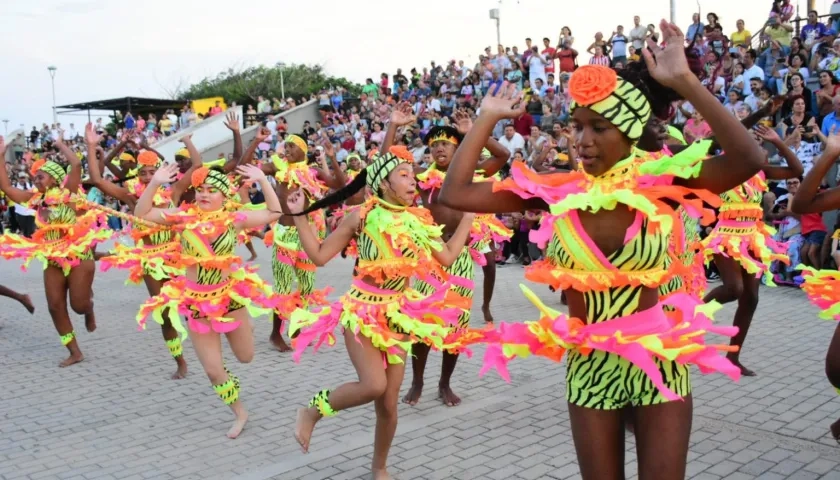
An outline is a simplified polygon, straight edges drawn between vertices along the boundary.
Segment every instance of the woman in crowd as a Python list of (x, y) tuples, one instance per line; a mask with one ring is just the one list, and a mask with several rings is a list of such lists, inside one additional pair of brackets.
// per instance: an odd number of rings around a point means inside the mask
[[(148, 317), (163, 325), (165, 314), (172, 327), (183, 336), (189, 335), (198, 357), (218, 396), (233, 412), (236, 418), (226, 436), (236, 438), (247, 423), (248, 413), (239, 400), (240, 382), (225, 366), (221, 349), (221, 334), (225, 334), (236, 358), (242, 363), (251, 362), (254, 353), (251, 317), (270, 313), (277, 306), (271, 288), (257, 275), (255, 266), (243, 266), (243, 260), (234, 254), (238, 232), (268, 224), (280, 218), (280, 204), (268, 180), (257, 166), (249, 165), (238, 167), (237, 172), (248, 183), (259, 183), (265, 196), (267, 209), (261, 210), (236, 210), (231, 200), (236, 193), (229, 178), (221, 169), (200, 167), (190, 175), (191, 186), (195, 189), (195, 204), (183, 204), (180, 208), (158, 208), (154, 206), (156, 196), (163, 185), (174, 183), (178, 174), (178, 165), (169, 164), (158, 169), (136, 203), (134, 215), (145, 221), (167, 226), (179, 232), (181, 249), (180, 266), (186, 270), (184, 275), (172, 278), (162, 286), (159, 294), (149, 299), (141, 308), (137, 316), (139, 324), (144, 327)], [(182, 323), (180, 315), (186, 316), (189, 333)]]
[[(177, 236), (168, 226), (144, 222), (134, 222), (131, 234), (136, 243), (136, 247), (129, 247), (117, 242), (114, 250), (111, 254), (100, 259), (104, 272), (112, 267), (129, 269), (129, 283), (137, 284), (143, 281), (151, 297), (158, 295), (162, 286), (170, 277), (183, 275), (183, 269), (179, 266), (180, 246)], [(85, 136), (88, 152), (90, 178), (94, 185), (105, 194), (118, 200), (129, 207), (133, 212), (140, 197), (149, 185), (156, 172), (162, 165), (162, 159), (154, 152), (145, 149), (137, 155), (138, 170), (136, 179), (129, 180), (121, 187), (102, 177), (103, 158), (101, 162), (97, 159), (97, 146), (103, 141), (91, 124), (87, 124)], [(179, 335), (168, 320), (168, 315), (164, 315), (161, 327), (164, 339), (170, 353), (176, 362), (177, 369), (171, 378), (180, 380), (187, 375), (187, 366), (183, 356), (183, 349)], [(153, 204), (154, 208), (168, 208), (171, 204), (171, 190), (165, 186), (161, 186), (153, 195)], [(189, 136), (181, 138), (193, 157), (199, 155)], [(182, 191), (189, 187), (191, 171), (176, 182)]]
[(69, 172), (60, 164), (50, 160), (39, 160), (32, 165), (30, 171), (36, 191), (25, 191), (11, 186), (5, 163), (6, 144), (0, 136), (0, 188), (9, 200), (22, 204), (34, 210), (37, 230), (31, 239), (14, 234), (0, 235), (0, 256), (7, 259), (24, 259), (24, 268), (35, 258), (44, 263), (44, 285), (49, 311), (61, 342), (69, 350), (69, 356), (58, 365), (64, 367), (83, 361), (83, 355), (79, 347), (67, 307), (68, 303), (75, 313), (84, 315), (87, 332), (93, 332), (96, 326), (93, 304), (92, 285), (95, 271), (94, 250), (97, 243), (107, 240), (112, 236), (112, 231), (99, 227), (107, 223), (104, 216), (92, 210), (82, 212), (83, 200), (76, 205), (74, 196), (80, 189), (82, 167), (81, 161), (63, 141), (63, 132), (59, 132), (56, 144), (65, 160), (71, 165)]
[(766, 179), (783, 180), (800, 176), (803, 171), (802, 164), (794, 153), (788, 148), (775, 131), (764, 126), (758, 126), (754, 129), (760, 139), (773, 145), (787, 162), (786, 166), (775, 166), (765, 163), (757, 174), (746, 182), (721, 194), (722, 201), (716, 226), (702, 243), (707, 260), (712, 258), (723, 282), (704, 297), (705, 304), (713, 300), (721, 303), (738, 302), (733, 323), (739, 332), (731, 341), (731, 345), (739, 347), (727, 353), (729, 360), (740, 368), (742, 376), (755, 376), (754, 372), (740, 364), (740, 354), (758, 303), (759, 288), (762, 278), (769, 284), (773, 285), (770, 267), (773, 261), (779, 260), (789, 264), (784, 245), (774, 241), (775, 230), (763, 222), (764, 212), (762, 205), (763, 194), (767, 190)]
[[(694, 217), (703, 214), (702, 199), (715, 205), (717, 199), (703, 191), (722, 193), (746, 181), (760, 169), (765, 156), (751, 135), (698, 81), (686, 59), (684, 38), (678, 27), (662, 21), (663, 48), (650, 43), (643, 62), (626, 67), (619, 75), (604, 66), (581, 66), (571, 78), (572, 120), (582, 172), (538, 175), (515, 163), (510, 179), (496, 185), (477, 183), (472, 179), (479, 151), (496, 122), (521, 115), (521, 101), (506, 88), (484, 99), (478, 119), (455, 155), (440, 196), (440, 202), (460, 210), (481, 212), (550, 211), (533, 240), (546, 247), (547, 260), (529, 268), (527, 278), (567, 290), (569, 318), (541, 304), (533, 293), (527, 292), (543, 314), (541, 321), (518, 325), (501, 324), (495, 332), (487, 333), (484, 340), (490, 342), (484, 368), (503, 367), (515, 355), (540, 354), (559, 361), (568, 348), (566, 387), (573, 436), (583, 479), (622, 478), (624, 469), (623, 410), (633, 406), (640, 478), (684, 479), (691, 426), (692, 406), (688, 364), (698, 364), (703, 371), (720, 371), (738, 379), (739, 369), (715, 353), (719, 347), (704, 344), (703, 333), (712, 332), (733, 336), (735, 328), (712, 326), (705, 307), (696, 312), (691, 301), (673, 298), (669, 304), (675, 310), (666, 314), (656, 291), (675, 272), (668, 269), (669, 247), (669, 236), (679, 221), (673, 206), (680, 203)], [(710, 142), (702, 142), (673, 155), (653, 161), (637, 155), (634, 146), (652, 114), (665, 119), (671, 111), (671, 103), (682, 97), (689, 101), (720, 134), (718, 139), (727, 154), (705, 159)], [(695, 352), (685, 357), (683, 346)]]
[[(840, 188), (836, 187), (820, 191), (820, 186), (823, 180), (840, 155), (840, 134), (832, 131), (825, 143), (825, 150), (810, 172), (805, 177), (792, 201), (791, 210), (797, 214), (820, 213), (840, 208)], [(802, 267), (804, 280), (802, 288), (811, 301), (821, 309), (820, 318), (831, 320), (840, 320), (840, 273), (836, 270), (818, 270), (812, 267)], [(840, 394), (840, 323), (835, 330), (826, 355), (825, 370), (830, 383)], [(829, 427), (832, 437), (840, 444), (840, 418)], [(833, 235), (838, 237), (838, 230)]]
[[(308, 407), (298, 411), (295, 435), (304, 452), (308, 451), (312, 431), (319, 420), (342, 410), (374, 402), (377, 416), (372, 469), (374, 479), (390, 478), (386, 471), (387, 456), (396, 430), (398, 397), (405, 370), (405, 359), (413, 341), (420, 341), (441, 349), (458, 345), (447, 325), (455, 325), (461, 309), (443, 307), (448, 286), (444, 286), (431, 275), (434, 271), (443, 276), (440, 265), (449, 266), (455, 262), (468, 238), (473, 216), (466, 213), (451, 238), (445, 243), (440, 239), (442, 228), (435, 225), (428, 210), (413, 206), (418, 191), (412, 164), (390, 152), (374, 155), (371, 163), (346, 187), (304, 209), (305, 200), (298, 191), (290, 196), (288, 207), (300, 229), (302, 245), (313, 262), (320, 266), (325, 264), (355, 239), (358, 246), (359, 260), (350, 289), (337, 303), (310, 312), (300, 309), (291, 314), (291, 329), (296, 360), (311, 343), (316, 350), (323, 342), (335, 343), (334, 330), (340, 326), (344, 332), (345, 346), (358, 375), (358, 381), (346, 383), (333, 390), (322, 390), (315, 395)], [(342, 201), (366, 186), (372, 194), (359, 210), (349, 213), (334, 232), (321, 242), (307, 225), (306, 214)], [(420, 296), (408, 286), (409, 279), (416, 275), (439, 286), (434, 295)]]

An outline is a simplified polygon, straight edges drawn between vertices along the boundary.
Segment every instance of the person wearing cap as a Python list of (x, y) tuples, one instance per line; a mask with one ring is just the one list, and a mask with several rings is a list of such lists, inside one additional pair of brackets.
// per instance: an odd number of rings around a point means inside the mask
[(92, 287), (95, 271), (94, 249), (97, 244), (112, 238), (113, 232), (103, 227), (107, 223), (104, 215), (94, 209), (78, 194), (82, 176), (82, 163), (59, 135), (55, 144), (69, 167), (69, 171), (59, 163), (44, 159), (36, 160), (29, 169), (36, 191), (26, 191), (12, 186), (5, 165), (6, 144), (0, 136), (0, 188), (10, 200), (34, 210), (37, 229), (31, 239), (15, 234), (0, 235), (0, 257), (23, 260), (24, 270), (35, 258), (43, 264), (44, 289), (51, 317), (61, 343), (69, 351), (69, 355), (58, 367), (66, 367), (82, 361), (84, 357), (78, 344), (67, 306), (79, 315), (84, 315), (86, 330), (92, 333), (96, 328)]
[[(315, 350), (325, 342), (334, 346), (336, 330), (341, 328), (345, 346), (359, 378), (335, 388), (319, 390), (306, 407), (298, 410), (294, 434), (304, 453), (308, 452), (313, 431), (318, 422), (341, 411), (373, 402), (376, 407), (376, 431), (371, 468), (372, 478), (390, 478), (387, 472), (387, 457), (397, 426), (399, 393), (405, 371), (405, 359), (415, 342), (426, 342), (438, 349), (456, 348), (460, 339), (446, 326), (457, 319), (459, 309), (446, 306), (447, 286), (441, 285), (433, 297), (422, 296), (412, 290), (411, 279), (425, 276), (429, 282), (439, 283), (431, 272), (454, 263), (468, 238), (473, 215), (465, 214), (454, 234), (446, 242), (442, 237), (442, 227), (436, 225), (427, 209), (415, 206), (417, 184), (410, 155), (387, 152), (373, 156), (372, 162), (347, 186), (306, 207), (305, 193), (298, 191), (288, 197), (287, 208), (299, 228), (302, 245), (315, 265), (324, 265), (354, 240), (358, 246), (359, 260), (350, 289), (340, 300), (330, 305), (307, 310), (299, 309), (292, 313), (290, 332), (297, 362), (311, 344)], [(339, 203), (366, 187), (372, 194), (360, 209), (349, 214), (333, 233), (321, 241), (310, 227), (305, 214)]]

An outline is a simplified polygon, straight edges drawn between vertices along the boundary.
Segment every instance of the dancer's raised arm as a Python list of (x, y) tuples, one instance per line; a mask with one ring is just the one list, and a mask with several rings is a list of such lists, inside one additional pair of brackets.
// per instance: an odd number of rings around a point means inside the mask
[(451, 266), (456, 260), (461, 253), (469, 237), (470, 232), (475, 215), (474, 213), (465, 213), (462, 218), (456, 230), (447, 242), (440, 241), (442, 247), (441, 250), (431, 250), (431, 254), (439, 263), (445, 267)]
[(832, 130), (826, 140), (824, 152), (815, 163), (813, 167), (804, 178), (791, 204), (791, 211), (800, 214), (822, 212), (840, 208), (840, 187), (834, 187), (818, 193), (819, 187), (831, 168), (840, 156), (840, 133), (836, 133)]
[(192, 173), (203, 165), (202, 158), (196, 147), (194, 145), (191, 140), (192, 133), (181, 138), (180, 140), (185, 146), (190, 154), (191, 166), (172, 186), (172, 192), (171, 196), (173, 205), (177, 206), (180, 202), (181, 195), (188, 190), (191, 184), (191, 179)]
[(345, 217), (338, 227), (325, 238), (323, 242), (319, 240), (310, 225), (306, 215), (299, 215), (304, 209), (306, 202), (305, 195), (299, 190), (289, 194), (286, 202), (288, 210), (292, 215), (300, 237), (302, 247), (311, 261), (317, 266), (323, 266), (343, 250), (356, 234), (359, 227), (360, 219), (358, 211), (354, 211)]
[(76, 193), (81, 184), (82, 172), (82, 166), (81, 161), (77, 155), (72, 150), (69, 146), (64, 143), (63, 138), (63, 131), (60, 131), (57, 139), (56, 144), (60, 152), (70, 166), (64, 186), (68, 190), (72, 193)]
[(225, 162), (222, 168), (225, 173), (233, 172), (237, 167), (243, 163), (244, 158), (242, 154), (242, 142), (240, 128), (239, 118), (232, 109), (226, 114), (225, 126), (230, 129), (233, 135), (234, 142), (233, 157)]
[(135, 216), (145, 220), (160, 224), (169, 224), (164, 218), (163, 212), (168, 211), (167, 209), (154, 208), (154, 197), (159, 188), (166, 184), (170, 184), (174, 182), (179, 172), (177, 164), (167, 164), (158, 169), (138, 200), (137, 201), (134, 211)]
[(240, 211), (244, 216), (243, 220), (237, 222), (238, 229), (248, 229), (263, 226), (278, 220), (283, 215), (281, 204), (276, 194), (274, 189), (264, 173), (258, 166), (252, 165), (242, 165), (237, 168), (236, 172), (242, 176), (243, 184), (258, 183), (264, 193), (266, 209)]
[(133, 209), (136, 204), (135, 198), (130, 194), (126, 188), (117, 185), (106, 179), (102, 175), (100, 162), (97, 156), (97, 148), (101, 141), (101, 137), (96, 131), (92, 123), (87, 123), (85, 130), (85, 138), (88, 155), (88, 163), (91, 182), (104, 193), (126, 204)]
[(0, 190), (12, 201), (16, 203), (26, 203), (33, 197), (33, 193), (12, 186), (6, 168), (5, 154), (7, 148), (3, 136), (0, 136)]
[(780, 166), (765, 164), (762, 169), (768, 179), (779, 180), (784, 180), (798, 177), (803, 174), (804, 170), (803, 165), (796, 155), (784, 142), (774, 130), (762, 125), (756, 127), (756, 133), (764, 140), (772, 144), (781, 154), (786, 160), (787, 166)]

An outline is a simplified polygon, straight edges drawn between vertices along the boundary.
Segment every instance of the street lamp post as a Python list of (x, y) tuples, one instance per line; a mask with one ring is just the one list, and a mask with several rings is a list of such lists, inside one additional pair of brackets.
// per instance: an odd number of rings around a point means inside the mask
[(489, 10), (489, 18), (495, 20), (496, 25), (497, 41), (497, 45), (501, 45), (500, 36), (500, 10), (497, 8)]
[(57, 123), (56, 103), (55, 86), (55, 81), (54, 81), (57, 69), (57, 67), (50, 65), (52, 66), (48, 66), (48, 70), (50, 74), (51, 78), (52, 88), (52, 97), (53, 123)]
[(8, 133), (8, 126), (9, 120), (7, 119), (3, 119), (2, 121), (4, 124), (4, 130), (7, 135)]
[(676, 17), (676, 0), (670, 0), (670, 22), (674, 24), (678, 23), (677, 22)]
[(280, 69), (281, 94), (281, 98), (282, 96), (284, 103), (286, 98), (285, 94), (284, 85), (284, 70), (286, 66), (285, 62), (280, 62), (278, 65)]

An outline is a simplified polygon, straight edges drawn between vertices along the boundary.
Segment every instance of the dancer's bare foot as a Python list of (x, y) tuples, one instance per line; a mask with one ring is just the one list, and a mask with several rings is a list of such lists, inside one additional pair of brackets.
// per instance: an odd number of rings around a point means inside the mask
[(386, 469), (374, 469), (371, 476), (372, 480), (393, 480), (393, 477), (388, 473)]
[(731, 362), (741, 370), (741, 375), (746, 377), (750, 377), (757, 376), (755, 372), (747, 368), (741, 364), (738, 358), (727, 357)]
[(456, 406), (460, 405), (461, 399), (456, 395), (454, 393), (449, 386), (439, 386), (439, 399), (447, 406)]
[(280, 352), (290, 352), (292, 349), (285, 341), (282, 336), (278, 334), (278, 335), (270, 337), (270, 341), (273, 347)]
[(833, 423), (830, 427), (830, 431), (832, 436), (839, 445), (840, 443), (840, 419), (837, 420), (837, 421)]
[(421, 397), (423, 387), (422, 383), (418, 384), (413, 382), (407, 394), (403, 397), (402, 402), (413, 406), (420, 402), (419, 401)]
[(16, 300), (23, 305), (30, 314), (34, 314), (35, 308), (29, 295), (27, 294), (23, 294)]
[(255, 253), (253, 253), (250, 258), (246, 261), (248, 262), (252, 262), (256, 260), (257, 258), (257, 254)]
[(188, 371), (186, 362), (185, 362), (182, 357), (176, 360), (177, 364), (177, 368), (176, 372), (172, 374), (171, 379), (176, 380), (180, 379), (184, 379), (187, 375)]
[(236, 414), (236, 419), (231, 427), (228, 431), (226, 435), (229, 439), (236, 439), (240, 435), (243, 430), (248, 419), (248, 413), (243, 408), (241, 413)]
[(85, 313), (85, 324), (87, 332), (94, 332), (96, 329), (96, 324), (95, 315), (92, 310), (89, 312)]
[(317, 422), (321, 418), (316, 408), (311, 407), (307, 408), (302, 408), (298, 409), (294, 436), (300, 445), (304, 453), (308, 453), (308, 450), (312, 433)]
[(81, 352), (70, 353), (70, 356), (59, 364), (59, 367), (63, 368), (81, 362), (84, 358)]
[(491, 325), (494, 323), (494, 318), (490, 310), (490, 306), (488, 305), (483, 305), (482, 308), (482, 312), (484, 316), (484, 320), (486, 324)]

